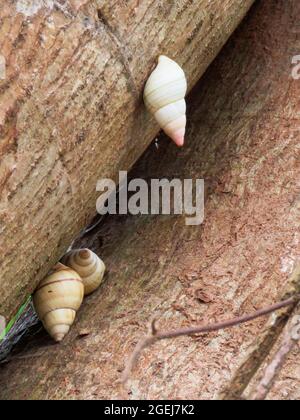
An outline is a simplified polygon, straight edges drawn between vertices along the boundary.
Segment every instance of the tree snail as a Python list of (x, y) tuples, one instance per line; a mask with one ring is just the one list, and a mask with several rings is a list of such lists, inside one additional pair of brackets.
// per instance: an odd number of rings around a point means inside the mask
[(57, 264), (53, 270), (45, 279), (41, 281), (33, 296), (33, 303), (38, 316), (43, 323), (45, 328), (53, 339), (57, 342), (61, 342), (68, 333), (75, 319), (76, 313), (82, 303), (84, 295), (84, 288), (82, 280), (78, 273), (62, 264)]
[(103, 279), (106, 268), (104, 263), (95, 253), (88, 249), (80, 249), (71, 251), (63, 258), (62, 262), (67, 266), (76, 271), (80, 276), (83, 282), (84, 286), (84, 294), (88, 295), (94, 292), (100, 285)]
[(154, 116), (159, 125), (164, 131), (179, 147), (183, 146), (186, 126), (186, 106), (185, 97), (187, 90), (187, 81), (183, 69), (174, 61), (165, 56), (160, 55), (157, 66), (150, 76), (146, 84), (144, 92), (144, 101), (147, 108)]

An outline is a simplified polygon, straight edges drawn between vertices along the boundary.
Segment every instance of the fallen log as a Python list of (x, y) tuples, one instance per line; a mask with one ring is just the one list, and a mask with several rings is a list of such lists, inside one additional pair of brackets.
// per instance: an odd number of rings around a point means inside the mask
[[(265, 0), (257, 3), (246, 20), (194, 91), (189, 102), (189, 123), (186, 148), (179, 151), (161, 137), (157, 148), (152, 145), (134, 169), (131, 176), (146, 178), (205, 178), (206, 188), (205, 223), (199, 227), (185, 226), (184, 217), (150, 216), (109, 216), (98, 231), (80, 240), (76, 245), (90, 247), (103, 257), (109, 270), (105, 283), (95, 294), (86, 300), (70, 333), (62, 345), (54, 346), (45, 334), (33, 337), (11, 362), (2, 366), (0, 377), (0, 398), (50, 399), (145, 398), (153, 399), (174, 398), (216, 399), (235, 375), (245, 358), (250, 345), (265, 327), (264, 318), (233, 329), (198, 337), (182, 337), (172, 341), (162, 341), (144, 352), (125, 390), (119, 382), (125, 365), (137, 342), (146, 332), (149, 321), (155, 314), (159, 318), (158, 327), (163, 330), (206, 324), (250, 313), (278, 301), (299, 255), (299, 164), (298, 108), (300, 87), (299, 81), (293, 79), (291, 61), (296, 52), (299, 3), (292, 0)], [(253, 370), (257, 371), (256, 358), (253, 362)]]
[(229, 0), (222, 4), (208, 0), (158, 2), (150, 0), (118, 2), (83, 0), (57, 1), (17, 0), (13, 2), (0, 0), (0, 263), (0, 314), (9, 319), (41, 279), (63, 254), (80, 231), (96, 213), (96, 181), (103, 178), (116, 178), (118, 171), (129, 169), (158, 132), (158, 127), (145, 109), (142, 100), (143, 85), (159, 54), (165, 54), (177, 60), (186, 70), (190, 89), (200, 77), (250, 8), (254, 0)]

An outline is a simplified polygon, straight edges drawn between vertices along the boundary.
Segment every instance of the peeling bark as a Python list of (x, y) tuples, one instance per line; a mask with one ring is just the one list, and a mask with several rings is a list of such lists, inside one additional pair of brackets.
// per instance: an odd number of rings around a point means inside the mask
[[(186, 148), (179, 151), (161, 137), (158, 150), (152, 145), (133, 169), (132, 176), (146, 178), (176, 177), (183, 178), (204, 178), (206, 185), (205, 223), (198, 227), (186, 227), (181, 216), (108, 217), (97, 232), (76, 244), (89, 246), (103, 257), (109, 270), (105, 283), (94, 295), (87, 299), (78, 314), (77, 321), (63, 345), (54, 346), (44, 333), (30, 340), (17, 359), (1, 367), (0, 398), (51, 399), (144, 398), (148, 399), (175, 398), (217, 399), (244, 361), (250, 346), (266, 325), (266, 319), (260, 319), (234, 329), (199, 337), (184, 337), (171, 342), (160, 342), (144, 353), (125, 391), (118, 382), (126, 359), (131, 353), (138, 339), (145, 333), (149, 320), (154, 314), (159, 315), (160, 328), (167, 329), (226, 319), (248, 313), (277, 301), (284, 293), (291, 268), (300, 257), (299, 239), (299, 111), (300, 83), (291, 77), (291, 58), (300, 51), (298, 27), (299, 2), (292, 0), (267, 0), (258, 2), (189, 99), (189, 123)], [(204, 304), (197, 298), (204, 294), (210, 298)], [(78, 339), (82, 330), (90, 333), (84, 338)]]
[(115, 178), (119, 170), (129, 169), (157, 133), (158, 127), (145, 110), (141, 98), (144, 83), (159, 54), (164, 53), (179, 61), (187, 72), (190, 88), (195, 84), (251, 6), (254, 0), (228, 0), (224, 2), (205, 0), (182, 0), (177, 2), (145, 0), (116, 1), (92, 0), (0, 0), (0, 53), (6, 64), (5, 75), (0, 76), (0, 264), (1, 271), (0, 290), (0, 314), (10, 318), (39, 281), (62, 255), (79, 232), (95, 215), (96, 181), (104, 177)]

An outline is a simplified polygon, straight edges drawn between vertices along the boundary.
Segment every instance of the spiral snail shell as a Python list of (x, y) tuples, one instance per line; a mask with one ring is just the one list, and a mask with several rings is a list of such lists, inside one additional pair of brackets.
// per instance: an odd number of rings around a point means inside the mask
[(158, 65), (150, 76), (146, 84), (144, 92), (144, 101), (147, 108), (154, 116), (160, 126), (169, 137), (175, 142), (177, 146), (183, 146), (186, 126), (186, 106), (185, 97), (187, 90), (187, 81), (183, 69), (174, 61), (165, 56), (161, 55), (158, 60)]
[(64, 264), (77, 272), (80, 276), (83, 282), (84, 288), (84, 294), (88, 295), (95, 291), (100, 285), (103, 279), (106, 268), (104, 263), (95, 253), (88, 249), (80, 249), (69, 252), (62, 260)]
[(61, 342), (69, 331), (74, 321), (77, 311), (80, 307), (84, 296), (84, 288), (83, 283), (79, 275), (73, 270), (67, 267), (62, 264), (58, 264), (49, 275), (45, 279), (41, 281), (33, 296), (33, 303), (38, 316), (43, 323), (45, 328), (53, 339), (57, 342)]

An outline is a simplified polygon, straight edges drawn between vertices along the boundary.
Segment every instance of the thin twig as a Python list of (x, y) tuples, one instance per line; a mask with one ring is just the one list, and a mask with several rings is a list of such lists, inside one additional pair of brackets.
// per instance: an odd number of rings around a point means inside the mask
[(300, 321), (299, 308), (298, 311), (298, 315), (293, 316), (290, 326), (285, 334), (279, 349), (276, 353), (272, 360), (265, 370), (262, 378), (257, 387), (254, 396), (250, 399), (255, 400), (265, 400), (267, 397), (275, 381), (283, 367), (286, 360), (288, 356), (294, 348), (300, 339)]
[(286, 307), (294, 304), (300, 300), (300, 294), (284, 301), (258, 311), (252, 314), (243, 316), (214, 324), (203, 326), (184, 328), (168, 331), (163, 331), (159, 332), (153, 325), (155, 325), (154, 321), (152, 321), (152, 326), (148, 335), (140, 340), (137, 344), (125, 367), (122, 377), (122, 382), (126, 383), (143, 350), (148, 347), (161, 340), (176, 338), (181, 336), (185, 336), (208, 333), (225, 329), (237, 326), (241, 324), (246, 323)]

